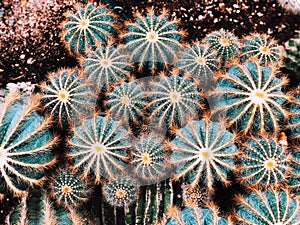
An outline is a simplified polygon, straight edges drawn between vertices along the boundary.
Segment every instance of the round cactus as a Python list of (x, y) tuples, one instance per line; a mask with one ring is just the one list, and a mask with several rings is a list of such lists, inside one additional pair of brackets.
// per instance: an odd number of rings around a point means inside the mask
[(23, 98), (19, 95), (15, 93), (5, 98), (4, 102), (0, 102), (0, 182), (1, 180), (0, 191), (3, 193), (5, 187), (16, 196), (24, 195), (25, 191), (31, 186), (37, 185), (41, 185), (44, 178), (44, 170), (55, 163), (54, 155), (52, 154), (51, 149), (58, 139), (53, 136), (49, 129), (50, 121), (49, 117), (45, 119), (36, 112), (39, 101), (38, 96), (31, 96), (31, 98), (21, 99)]
[(163, 124), (172, 125), (183, 126), (186, 122), (187, 118), (192, 118), (203, 108), (201, 104), (203, 101), (203, 95), (200, 91), (200, 88), (197, 83), (190, 79), (188, 75), (183, 75), (179, 74), (177, 70), (174, 70), (170, 76), (167, 76), (163, 74), (159, 77), (159, 80), (150, 83), (150, 90), (147, 94), (148, 99), (149, 97), (150, 103), (146, 107), (151, 113), (150, 119), (158, 119), (158, 126), (162, 126)]
[(221, 180), (224, 184), (228, 184), (227, 175), (228, 172), (235, 169), (234, 157), (238, 152), (238, 147), (234, 144), (236, 137), (235, 135), (226, 130), (224, 124), (217, 122), (211, 122), (207, 119), (199, 121), (191, 121), (184, 127), (176, 131), (176, 135), (175, 139), (171, 141), (171, 146), (172, 152), (170, 160), (176, 167), (176, 174), (174, 178), (177, 180), (180, 177), (187, 175), (188, 180), (192, 187), (194, 187), (198, 184), (199, 180), (213, 192), (213, 184), (214, 180)]
[(68, 12), (67, 19), (62, 25), (63, 34), (62, 37), (63, 41), (65, 42), (68, 49), (72, 52), (76, 54), (85, 54), (88, 47), (92, 47), (98, 42), (107, 43), (110, 38), (116, 33), (115, 24), (114, 25), (115, 20), (114, 15), (105, 7), (107, 6), (100, 4), (97, 8), (94, 4), (90, 3), (85, 6), (86, 7), (77, 6), (77, 13)]
[(131, 204), (137, 199), (138, 189), (136, 185), (136, 182), (130, 178), (126, 177), (122, 177), (121, 179), (120, 177), (107, 183), (103, 188), (104, 195), (106, 199), (111, 205), (121, 207), (127, 206)]
[(165, 10), (158, 17), (155, 14), (152, 8), (151, 10), (147, 11), (147, 15), (145, 17), (139, 13), (136, 15), (136, 19), (135, 23), (127, 23), (128, 31), (122, 36), (126, 44), (126, 49), (131, 53), (131, 62), (137, 62), (140, 70), (145, 66), (147, 66), (152, 69), (153, 74), (156, 69), (156, 66), (159, 65), (166, 67), (173, 62), (176, 57), (176, 51), (178, 51), (181, 46), (178, 40), (182, 37), (182, 32), (176, 30), (176, 24), (179, 22), (176, 20), (168, 20)]
[(248, 59), (252, 56), (256, 57), (260, 65), (265, 66), (271, 63), (280, 63), (281, 57), (282, 57), (282, 53), (280, 48), (276, 41), (272, 39), (266, 34), (261, 35), (259, 34), (252, 34), (254, 35), (247, 36), (242, 43), (241, 52), (241, 59), (242, 61), (246, 61)]
[(100, 45), (98, 44), (96, 48), (93, 48), (87, 51), (87, 54), (81, 58), (81, 64), (84, 69), (84, 72), (87, 77), (96, 84), (98, 91), (102, 90), (106, 90), (120, 82), (120, 80), (128, 77), (131, 69), (131, 65), (129, 62), (129, 55), (125, 53), (122, 46), (115, 46), (110, 42), (106, 45)]
[(91, 119), (84, 120), (81, 126), (73, 128), (73, 136), (69, 138), (70, 152), (68, 155), (74, 162), (74, 169), (83, 171), (83, 177), (87, 178), (91, 171), (94, 173), (96, 183), (100, 182), (102, 176), (108, 179), (117, 177), (125, 167), (128, 159), (127, 152), (131, 146), (130, 133), (122, 127), (121, 123), (113, 120), (108, 116), (104, 117), (96, 115)]
[(41, 84), (42, 96), (42, 102), (45, 108), (45, 112), (58, 121), (58, 125), (62, 128), (68, 127), (70, 125), (76, 124), (84, 117), (93, 113), (96, 105), (97, 97), (94, 93), (92, 85), (87, 83), (82, 73), (77, 70), (69, 69), (63, 69), (49, 74), (48, 81)]
[(215, 103), (216, 107), (213, 111), (213, 114), (220, 113), (224, 113), (224, 115), (228, 120), (228, 126), (234, 125), (237, 129), (245, 134), (250, 132), (254, 132), (258, 131), (262, 134), (268, 131), (278, 134), (279, 128), (279, 121), (285, 119), (288, 115), (284, 105), (290, 98), (288, 94), (283, 93), (282, 89), (288, 81), (285, 77), (281, 79), (277, 78), (274, 73), (274, 68), (270, 67), (261, 67), (256, 61), (250, 61), (242, 65), (239, 64), (231, 66), (226, 74), (219, 77), (217, 81), (217, 87), (215, 91), (213, 91), (211, 97), (215, 98)]
[(238, 170), (239, 172), (240, 180), (249, 187), (263, 188), (267, 188), (271, 185), (279, 185), (285, 180), (286, 176), (287, 168), (288, 170), (287, 164), (289, 160), (289, 157), (287, 157), (286, 148), (281, 146), (274, 138), (268, 138), (263, 136), (261, 137), (257, 137), (249, 138), (244, 142), (243, 147), (242, 153), (240, 159), (240, 166)]
[(240, 45), (238, 38), (232, 33), (223, 29), (218, 30), (220, 31), (215, 31), (207, 35), (205, 42), (209, 44), (211, 50), (216, 50), (218, 56), (222, 61), (224, 63), (231, 60), (236, 57), (237, 57), (239, 48), (239, 43)]

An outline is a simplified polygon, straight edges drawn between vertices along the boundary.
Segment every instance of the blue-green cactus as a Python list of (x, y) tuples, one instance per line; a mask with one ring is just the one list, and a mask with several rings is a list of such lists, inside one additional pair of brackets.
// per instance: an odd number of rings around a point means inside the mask
[(80, 178), (80, 173), (76, 172), (72, 172), (69, 168), (61, 168), (58, 172), (60, 173), (55, 174), (50, 184), (50, 188), (51, 190), (50, 195), (55, 199), (57, 203), (66, 207), (76, 208), (88, 200), (91, 196), (92, 186), (89, 182), (84, 180)]
[(289, 104), (288, 108), (290, 115), (288, 119), (287, 128), (291, 131), (290, 133), (290, 137), (293, 139), (299, 139), (300, 137), (300, 95), (299, 91), (300, 89), (299, 87), (294, 91), (292, 93), (292, 99), (291, 104)]
[(211, 50), (216, 50), (217, 52), (218, 57), (222, 60), (223, 64), (233, 59), (238, 56), (239, 45), (240, 45), (238, 38), (232, 33), (223, 29), (218, 30), (220, 31), (215, 31), (207, 35), (205, 42), (206, 43), (208, 43)]
[(237, 199), (239, 205), (236, 211), (237, 218), (239, 222), (237, 224), (254, 225), (266, 225), (264, 224), (281, 225), (285, 224), (292, 225), (298, 225), (300, 220), (299, 202), (295, 199), (291, 198), (287, 190), (279, 190), (269, 189), (264, 192), (258, 191), (254, 189), (249, 195), (243, 196), (239, 196)]
[(228, 120), (228, 126), (235, 125), (236, 129), (244, 133), (257, 132), (264, 133), (267, 131), (277, 134), (279, 130), (279, 121), (285, 119), (288, 115), (287, 111), (284, 104), (290, 99), (289, 95), (282, 92), (282, 88), (286, 85), (288, 81), (286, 77), (280, 78), (276, 78), (274, 68), (270, 67), (261, 67), (256, 61), (250, 61), (242, 65), (239, 64), (231, 66), (225, 75), (222, 75), (218, 78), (216, 90), (212, 92), (211, 97), (215, 98), (216, 107), (212, 113), (223, 113)]
[(243, 40), (241, 48), (241, 61), (245, 61), (251, 57), (252, 56), (256, 57), (258, 61), (259, 65), (266, 66), (271, 63), (275, 63), (279, 64), (282, 57), (282, 54), (279, 46), (276, 42), (276, 41), (272, 39), (266, 34), (261, 35), (259, 34), (255, 34), (248, 36)]
[(109, 39), (113, 37), (116, 32), (115, 23), (115, 18), (113, 14), (105, 7), (107, 6), (100, 4), (97, 8), (94, 4), (90, 3), (83, 7), (78, 5), (76, 14), (70, 12), (67, 16), (67, 20), (63, 22), (62, 27), (63, 32), (62, 37), (63, 41), (65, 42), (68, 49), (72, 52), (76, 54), (85, 54), (88, 47), (92, 47), (98, 42), (103, 43), (107, 43)]
[(98, 97), (94, 93), (94, 89), (91, 84), (88, 84), (84, 76), (80, 71), (71, 69), (63, 69), (56, 72), (50, 73), (48, 77), (48, 81), (41, 84), (42, 95), (42, 101), (46, 113), (57, 121), (59, 126), (62, 128), (66, 128), (70, 125), (77, 124), (80, 120), (82, 118), (94, 113), (95, 109), (95, 105)]
[(104, 195), (106, 199), (111, 205), (121, 207), (127, 206), (131, 204), (137, 199), (138, 191), (138, 187), (136, 181), (128, 177), (119, 177), (107, 183), (103, 188)]
[(108, 179), (115, 178), (123, 171), (128, 159), (127, 152), (131, 146), (130, 132), (122, 127), (121, 123), (113, 120), (108, 116), (104, 117), (95, 114), (92, 119), (87, 119), (83, 121), (81, 126), (73, 128), (73, 135), (69, 138), (70, 152), (67, 157), (74, 161), (74, 169), (82, 171), (84, 178), (87, 178), (90, 173), (94, 174), (96, 183), (100, 182), (101, 176)]
[(50, 121), (49, 117), (46, 119), (41, 116), (35, 111), (39, 103), (39, 98), (36, 96), (31, 96), (31, 98), (23, 98), (17, 94), (12, 94), (5, 97), (4, 102), (0, 102), (0, 179), (1, 183), (0, 188), (0, 192), (2, 193), (6, 192), (5, 188), (8, 188), (9, 192), (17, 196), (22, 196), (29, 187), (41, 185), (45, 177), (44, 176), (45, 169), (49, 167), (55, 163), (54, 155), (51, 151), (52, 146), (57, 142), (57, 138), (53, 136), (49, 129)]
[(215, 180), (221, 180), (225, 185), (229, 183), (227, 179), (227, 173), (231, 170), (235, 170), (234, 156), (238, 153), (238, 147), (235, 145), (236, 135), (226, 130), (224, 124), (219, 122), (210, 122), (209, 119), (204, 119), (200, 121), (191, 121), (184, 127), (176, 131), (176, 135), (175, 139), (171, 141), (171, 146), (172, 152), (170, 160), (176, 167), (176, 174), (174, 178), (177, 179), (180, 177), (187, 176), (188, 180), (192, 187), (195, 187), (200, 180), (203, 185), (207, 186), (210, 191), (213, 191), (213, 184)]
[(191, 45), (185, 46), (184, 50), (180, 51), (178, 55), (178, 59), (174, 65), (178, 69), (190, 74), (194, 79), (199, 80), (202, 89), (209, 89), (214, 82), (213, 78), (214, 72), (216, 72), (218, 68), (219, 64), (219, 60), (216, 52), (211, 50), (208, 45), (201, 44), (199, 40)]
[(176, 20), (168, 20), (165, 10), (158, 16), (156, 16), (153, 9), (147, 10), (147, 14), (148, 15), (144, 16), (138, 13), (136, 16), (136, 20), (135, 23), (127, 23), (128, 31), (123, 34), (123, 39), (126, 44), (126, 48), (130, 53), (132, 62), (138, 63), (140, 71), (144, 67), (148, 67), (152, 69), (152, 74), (156, 70), (158, 65), (166, 67), (173, 62), (176, 57), (176, 53), (181, 47), (179, 40), (182, 36), (182, 32), (178, 31), (176, 28), (178, 21)]
[(106, 102), (109, 109), (111, 115), (113, 119), (118, 120), (122, 120), (128, 123), (138, 124), (143, 118), (144, 114), (144, 108), (146, 104), (146, 99), (144, 87), (138, 81), (124, 82), (119, 85), (115, 87), (107, 96), (107, 100)]
[(299, 197), (300, 195), (300, 151), (299, 147), (296, 147), (289, 149), (290, 154), (291, 152), (292, 158), (289, 164), (290, 168), (290, 170), (287, 177), (287, 186), (292, 194)]
[(181, 211), (174, 209), (169, 210), (169, 213), (168, 213), (171, 218), (165, 223), (163, 224), (168, 225), (232, 225), (231, 219), (220, 217), (217, 209), (214, 205), (210, 205), (210, 206), (206, 208), (202, 208), (192, 205), (186, 207), (182, 210)]
[(282, 184), (286, 177), (288, 160), (286, 147), (281, 146), (274, 138), (269, 138), (262, 136), (258, 137), (254, 137), (246, 139), (243, 145), (241, 157), (239, 159), (240, 165), (238, 170), (240, 179), (247, 187), (253, 187), (261, 189), (263, 188), (267, 188), (271, 185), (278, 185)]
[(146, 106), (151, 114), (150, 119), (154, 119), (158, 120), (158, 126), (162, 126), (164, 124), (173, 126), (171, 125), (183, 126), (186, 122), (187, 118), (193, 118), (203, 108), (202, 104), (204, 99), (203, 100), (203, 95), (200, 91), (199, 85), (188, 76), (190, 75), (183, 75), (179, 74), (177, 70), (173, 70), (170, 76), (164, 75), (162, 74), (159, 79), (150, 83), (150, 91), (146, 94), (151, 102)]
[(97, 45), (97, 48), (93, 48), (87, 51), (87, 55), (81, 58), (81, 64), (84, 69), (84, 73), (90, 80), (96, 84), (98, 91), (102, 90), (106, 90), (122, 80), (128, 77), (131, 69), (131, 65), (129, 62), (129, 55), (125, 53), (125, 52), (122, 46), (115, 46), (110, 42), (106, 45)]

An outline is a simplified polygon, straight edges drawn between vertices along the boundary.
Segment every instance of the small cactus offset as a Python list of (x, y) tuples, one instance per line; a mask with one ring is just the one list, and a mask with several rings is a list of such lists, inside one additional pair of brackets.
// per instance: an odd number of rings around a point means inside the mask
[(24, 195), (29, 188), (35, 186), (40, 186), (45, 178), (45, 170), (55, 163), (55, 157), (51, 150), (51, 148), (57, 143), (57, 138), (53, 136), (48, 128), (50, 124), (50, 118), (45, 119), (36, 112), (39, 100), (38, 96), (33, 96), (29, 99), (25, 98), (16, 93), (6, 96), (3, 103), (0, 103), (0, 176), (1, 182), (0, 191), (1, 193), (6, 192), (6, 187), (13, 195), (20, 196)]
[(106, 43), (113, 37), (116, 32), (115, 18), (114, 16), (105, 5), (95, 6), (92, 2), (83, 7), (79, 5), (77, 7), (77, 12), (75, 13), (69, 12), (67, 15), (67, 19), (62, 25), (63, 34), (62, 35), (62, 39), (66, 44), (67, 48), (73, 53), (82, 55), (86, 53), (87, 48), (93, 47), (97, 42)]

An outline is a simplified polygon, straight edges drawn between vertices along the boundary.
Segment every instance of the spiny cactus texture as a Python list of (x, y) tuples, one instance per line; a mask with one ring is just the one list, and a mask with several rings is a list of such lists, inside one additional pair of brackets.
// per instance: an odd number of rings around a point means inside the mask
[(110, 92), (108, 94), (106, 103), (109, 109), (111, 115), (113, 119), (118, 120), (123, 120), (128, 124), (132, 123), (136, 124), (140, 122), (143, 118), (144, 114), (144, 108), (146, 104), (146, 100), (145, 87), (140, 83), (136, 81), (132, 81), (130, 82), (124, 82), (117, 86)]
[(208, 119), (204, 119), (200, 121), (191, 121), (184, 127), (176, 131), (176, 135), (175, 139), (171, 141), (171, 148), (172, 150), (171, 161), (176, 167), (176, 171), (175, 180), (185, 175), (192, 186), (196, 186), (200, 182), (207, 187), (211, 192), (213, 189), (213, 184), (215, 180), (221, 180), (226, 185), (228, 186), (227, 173), (235, 168), (234, 157), (238, 152), (238, 148), (235, 144), (236, 136), (230, 132), (226, 130), (224, 124), (217, 122), (212, 122)]
[(62, 168), (59, 173), (55, 174), (50, 185), (51, 190), (50, 194), (57, 202), (59, 204), (63, 205), (67, 207), (75, 208), (79, 206), (83, 203), (87, 201), (91, 196), (91, 184), (81, 179), (79, 173), (75, 173), (71, 171), (67, 168)]
[(219, 62), (216, 51), (212, 51), (207, 44), (205, 45), (200, 43), (200, 40), (191, 45), (187, 45), (184, 50), (179, 52), (178, 56), (178, 60), (176, 62), (174, 66), (186, 73), (188, 73), (197, 80), (199, 80), (201, 87), (206, 88), (204, 89), (210, 88), (213, 82), (213, 76), (214, 72), (216, 72), (218, 68)]
[(256, 188), (266, 188), (271, 185), (275, 185), (279, 186), (285, 180), (289, 159), (286, 147), (281, 146), (273, 137), (269, 138), (260, 136), (262, 137), (252, 137), (247, 139), (243, 144), (241, 156), (239, 159), (240, 163), (239, 174), (242, 182), (250, 186), (256, 186)]
[(13, 224), (11, 225), (17, 224), (22, 225), (29, 224), (35, 225), (33, 224), (56, 225), (60, 224), (63, 225), (87, 225), (89, 224), (87, 220), (79, 215), (75, 210), (71, 208), (67, 209), (61, 206), (54, 204), (52, 204), (50, 198), (44, 190), (37, 189), (29, 195), (24, 196), (20, 204), (6, 219), (7, 224)]
[(287, 177), (287, 184), (289, 189), (291, 193), (292, 194), (299, 197), (300, 195), (300, 151), (299, 147), (297, 147), (288, 150), (291, 152), (292, 156), (292, 158), (289, 164), (289, 165), (291, 168)]
[(289, 99), (288, 95), (283, 93), (282, 89), (288, 82), (287, 78), (277, 78), (275, 75), (275, 68), (271, 67), (261, 67), (256, 61), (250, 61), (242, 65), (233, 65), (230, 67), (225, 75), (220, 75), (217, 82), (217, 87), (212, 96), (216, 97), (216, 107), (214, 113), (218, 112), (225, 113), (225, 117), (228, 118), (228, 125), (231, 126), (235, 124), (235, 127), (240, 131), (244, 133), (249, 133), (249, 131), (259, 131), (260, 133), (271, 132), (277, 133), (279, 130), (279, 121), (287, 117), (288, 115), (284, 105)]
[(131, 57), (131, 61), (138, 64), (140, 71), (143, 67), (147, 66), (154, 72), (158, 66), (168, 67), (169, 63), (170, 65), (176, 57), (176, 53), (181, 46), (179, 40), (183, 34), (181, 31), (177, 30), (176, 26), (178, 22), (177, 20), (169, 20), (165, 11), (157, 16), (153, 9), (147, 11), (146, 17), (139, 13), (136, 14), (136, 19), (134, 23), (127, 23), (128, 31), (123, 35), (123, 39), (126, 44), (126, 48), (130, 53)]
[(241, 53), (242, 51), (241, 60), (243, 60), (244, 61), (248, 59), (252, 56), (257, 57), (258, 61), (260, 65), (265, 66), (271, 63), (279, 63), (281, 59), (282, 55), (281, 50), (275, 40), (271, 39), (268, 35), (252, 34), (252, 35), (245, 37), (244, 41), (242, 42)]
[(42, 184), (45, 177), (45, 170), (55, 163), (54, 155), (51, 151), (52, 146), (57, 142), (57, 138), (53, 136), (48, 127), (50, 124), (50, 118), (45, 119), (36, 112), (39, 100), (37, 96), (34, 96), (29, 99), (16, 94), (12, 94), (7, 96), (0, 104), (0, 180), (1, 178), (0, 192), (5, 193), (7, 188), (13, 195), (20, 196), (25, 194), (29, 187), (38, 186)]
[(132, 162), (134, 170), (138, 179), (144, 184), (151, 184), (167, 179), (170, 174), (170, 166), (168, 160), (168, 155), (169, 153), (162, 138), (155, 134), (151, 134), (147, 135), (144, 135), (137, 139), (133, 147), (133, 151), (132, 152), (133, 158)]
[(86, 56), (81, 59), (81, 64), (84, 69), (85, 75), (96, 84), (98, 90), (104, 89), (106, 90), (117, 83), (122, 79), (127, 78), (131, 69), (131, 65), (129, 62), (129, 55), (125, 52), (123, 47), (119, 46), (114, 46), (112, 42), (110, 42), (106, 45), (97, 45), (97, 48), (91, 48), (94, 50), (88, 50)]
[(103, 188), (104, 195), (106, 199), (111, 205), (121, 207), (127, 206), (131, 204), (136, 200), (137, 196), (138, 189), (136, 181), (130, 178), (126, 177), (120, 177), (107, 183)]
[(295, 199), (291, 198), (287, 190), (279, 190), (269, 189), (264, 192), (255, 190), (254, 190), (248, 195), (238, 197), (239, 206), (237, 210), (237, 215), (238, 223), (248, 225), (253, 224), (257, 225), (264, 224), (272, 224), (279, 225), (283, 224), (296, 225), (300, 224), (300, 219), (299, 202)]
[(283, 8), (287, 11), (294, 14), (300, 14), (300, 2), (297, 0), (277, 0), (278, 2), (282, 7)]
[(232, 33), (223, 29), (218, 30), (220, 31), (215, 31), (207, 35), (207, 39), (206, 41), (209, 45), (210, 49), (218, 51), (217, 52), (217, 54), (223, 62), (229, 61), (238, 55), (239, 45), (239, 41), (237, 37)]
[(61, 128), (68, 127), (68, 126), (79, 122), (81, 118), (94, 112), (95, 105), (97, 98), (93, 91), (92, 85), (87, 83), (85, 78), (81, 72), (77, 70), (67, 69), (63, 69), (56, 72), (50, 73), (48, 77), (48, 81), (41, 84), (42, 94), (42, 102), (45, 108), (45, 112), (50, 116), (58, 119), (58, 124)]
[(179, 74), (177, 70), (172, 71), (170, 76), (167, 74), (162, 74), (159, 76), (159, 80), (150, 83), (150, 90), (147, 94), (147, 96), (150, 100), (150, 103), (146, 106), (151, 114), (150, 119), (158, 119), (158, 125), (161, 126), (164, 124), (182, 126), (186, 123), (186, 119), (195, 117), (199, 111), (203, 107), (201, 103), (203, 102), (203, 95), (200, 91), (198, 83), (189, 78), (188, 74), (183, 75)]
[(125, 163), (128, 159), (127, 152), (131, 145), (130, 133), (122, 127), (121, 123), (113, 120), (109, 117), (103, 117), (95, 114), (92, 119), (88, 119), (83, 121), (81, 126), (74, 127), (73, 134), (69, 139), (70, 151), (68, 155), (74, 162), (74, 169), (83, 169), (83, 177), (87, 178), (91, 172), (94, 174), (96, 183), (100, 182), (102, 176), (108, 179), (111, 178), (116, 178), (119, 173), (125, 168)]
[(213, 205), (208, 206), (210, 207), (204, 208), (196, 207), (195, 205), (191, 204), (191, 205), (186, 207), (182, 210), (181, 211), (175, 208), (170, 208), (167, 214), (168, 214), (170, 218), (167, 222), (162, 224), (169, 225), (200, 225), (204, 224), (217, 225), (231, 225), (232, 223), (229, 219), (225, 218), (222, 217), (218, 215), (218, 209)]
[(75, 54), (82, 54), (86, 53), (86, 48), (94, 46), (98, 42), (107, 43), (109, 39), (113, 37), (116, 32), (115, 24), (115, 20), (114, 16), (105, 5), (100, 4), (98, 7), (91, 3), (90, 3), (85, 6), (78, 5), (76, 13), (69, 12), (67, 16), (67, 20), (62, 24), (62, 28), (63, 32), (62, 37), (63, 41), (65, 42), (68, 49)]
[[(0, 224), (91, 225), (228, 225), (300, 225), (299, 206), (300, 162), (299, 155), (300, 115), (299, 79), (297, 75), (299, 56), (296, 28), (300, 23), (299, 18), (285, 12), (275, 0), (228, 0), (224, 1), (210, 0), (201, 1), (173, 0), (94, 0), (39, 0), (40, 5), (32, 0), (1, 0), (0, 6)], [(292, 38), (290, 45), (281, 45)]]

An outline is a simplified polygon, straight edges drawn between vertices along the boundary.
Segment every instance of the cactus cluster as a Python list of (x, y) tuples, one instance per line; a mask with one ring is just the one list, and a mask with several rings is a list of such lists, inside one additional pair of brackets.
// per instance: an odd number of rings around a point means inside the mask
[[(283, 47), (267, 34), (247, 34), (241, 39), (232, 31), (224, 29), (212, 31), (203, 38), (184, 43), (186, 32), (179, 28), (180, 21), (168, 14), (165, 9), (159, 10), (149, 8), (144, 12), (137, 12), (134, 19), (125, 23), (103, 3), (97, 3), (77, 4), (75, 12), (70, 11), (62, 25), (62, 40), (70, 54), (77, 58), (80, 65), (74, 68), (62, 68), (48, 74), (44, 81), (38, 84), (33, 94), (22, 93), (16, 88), (0, 91), (0, 202), (7, 192), (22, 199), (20, 205), (11, 211), (6, 220), (8, 224), (62, 224), (138, 225), (213, 224), (219, 225), (248, 224), (299, 224), (300, 168), (300, 149), (297, 145), (300, 136), (299, 95), (300, 88), (289, 90), (289, 79), (280, 72), (284, 56)], [(236, 182), (244, 189), (230, 199), (232, 207), (228, 212), (215, 204), (218, 192), (232, 187)]]

